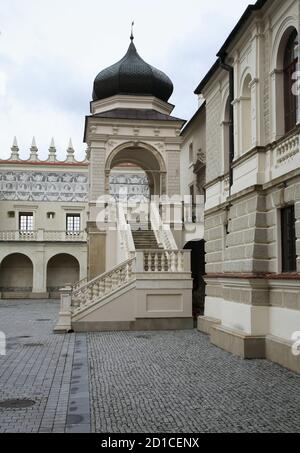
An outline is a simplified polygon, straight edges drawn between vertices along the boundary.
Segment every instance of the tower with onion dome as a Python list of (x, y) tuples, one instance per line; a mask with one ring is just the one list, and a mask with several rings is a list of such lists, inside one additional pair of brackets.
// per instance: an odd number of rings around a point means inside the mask
[[(175, 106), (168, 102), (173, 92), (173, 84), (169, 77), (163, 72), (143, 60), (135, 47), (133, 34), (131, 34), (129, 47), (124, 57), (116, 63), (100, 72), (94, 80), (90, 110), (91, 114), (86, 117), (84, 139), (88, 146), (90, 183), (89, 196), (89, 220), (88, 224), (89, 242), (89, 277), (93, 278), (117, 264), (118, 258), (112, 253), (106, 253), (108, 240), (111, 248), (112, 232), (108, 232), (105, 224), (99, 231), (99, 202), (99, 197), (110, 194), (110, 179), (114, 169), (127, 168), (139, 168), (147, 177), (150, 195), (167, 195), (172, 196), (180, 194), (180, 131), (185, 121), (170, 115)], [(115, 237), (116, 245), (119, 238)]]

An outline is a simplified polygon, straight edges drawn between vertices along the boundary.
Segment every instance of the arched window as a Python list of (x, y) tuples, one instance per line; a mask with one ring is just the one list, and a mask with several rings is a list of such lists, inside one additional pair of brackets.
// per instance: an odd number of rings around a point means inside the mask
[(242, 124), (241, 122), (242, 154), (243, 154), (249, 150), (252, 146), (252, 129), (251, 106), (251, 87), (250, 87), (252, 79), (250, 74), (248, 74), (245, 79), (243, 85), (241, 102)]
[(226, 174), (229, 172), (230, 156), (230, 110), (231, 106), (229, 97), (228, 97), (225, 108), (223, 124), (223, 166), (224, 174)]
[(294, 75), (297, 70), (298, 58), (298, 35), (295, 29), (291, 34), (287, 42), (284, 54), (284, 99), (285, 121), (285, 131), (286, 133), (293, 129), (297, 125), (298, 107), (298, 100), (297, 96), (293, 92), (293, 85), (295, 81)]

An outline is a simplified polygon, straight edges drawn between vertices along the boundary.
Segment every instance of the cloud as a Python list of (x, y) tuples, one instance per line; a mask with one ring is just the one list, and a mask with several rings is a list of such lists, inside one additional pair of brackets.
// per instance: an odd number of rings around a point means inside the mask
[(32, 136), (36, 135), (42, 158), (46, 157), (51, 137), (56, 137), (59, 156), (63, 157), (70, 135), (78, 156), (83, 158), (86, 146), (82, 141), (85, 115), (89, 112), (93, 81), (99, 71), (119, 60), (125, 53), (129, 44), (131, 21), (135, 20), (135, 42), (141, 56), (151, 64), (166, 72), (173, 81), (175, 88), (171, 101), (177, 105), (174, 114), (188, 119), (197, 108), (197, 100), (193, 92), (199, 82), (214, 61), (216, 53), (248, 4), (248, 0), (231, 0), (229, 9), (228, 3), (221, 0), (188, 0), (184, 3), (178, 0), (109, 0), (51, 0), (12, 0), (0, 3), (0, 158), (9, 157), (13, 136), (17, 135), (22, 157), (28, 156)]

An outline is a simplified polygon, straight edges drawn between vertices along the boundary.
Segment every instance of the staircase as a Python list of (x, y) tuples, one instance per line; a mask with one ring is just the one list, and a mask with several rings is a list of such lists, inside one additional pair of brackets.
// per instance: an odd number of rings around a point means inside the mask
[(118, 218), (116, 226), (120, 236), (120, 246), (123, 250), (124, 261), (114, 268), (90, 281), (82, 281), (75, 285), (69, 293), (62, 291), (62, 297), (60, 319), (55, 331), (60, 332), (68, 330), (84, 331), (95, 330), (137, 330), (141, 327), (145, 329), (152, 328), (171, 328), (176, 329), (179, 324), (183, 328), (192, 327), (192, 284), (190, 262), (190, 251), (178, 249), (170, 228), (163, 225), (157, 206), (150, 206), (151, 214), (149, 224), (128, 223), (121, 205), (118, 211)]
[(154, 233), (152, 229), (146, 230), (135, 230), (133, 227), (132, 232), (132, 234), (135, 247), (136, 250), (145, 250), (149, 249), (152, 250), (157, 250), (161, 247), (158, 246), (157, 240)]

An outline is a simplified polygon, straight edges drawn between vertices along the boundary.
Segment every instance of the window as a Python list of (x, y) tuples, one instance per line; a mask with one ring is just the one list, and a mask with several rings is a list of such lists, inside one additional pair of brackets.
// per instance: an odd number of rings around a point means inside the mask
[(296, 30), (294, 30), (289, 38), (285, 49), (284, 58), (284, 98), (285, 120), (285, 132), (287, 133), (295, 127), (297, 123), (298, 107), (298, 101), (297, 97), (293, 92), (293, 86), (295, 82), (294, 75), (297, 70), (298, 58), (298, 35)]
[(189, 162), (191, 165), (194, 161), (194, 153), (193, 144), (192, 142), (189, 146)]
[(251, 94), (251, 89), (250, 84), (251, 86), (252, 79), (250, 74), (248, 74), (245, 79), (244, 82), (242, 94), (241, 106), (242, 120), (241, 124), (242, 144), (242, 148), (241, 153), (243, 154), (252, 148), (252, 114), (251, 112), (252, 108), (251, 101), (252, 103)]
[(19, 228), (20, 232), (32, 232), (33, 230), (33, 213), (19, 213)]
[(289, 206), (281, 210), (281, 239), (282, 261), (282, 272), (284, 273), (297, 272), (296, 242), (295, 221), (295, 211), (294, 206)]
[(80, 233), (81, 227), (81, 221), (80, 214), (67, 214), (66, 221), (66, 225), (67, 233), (70, 234), (76, 234)]

